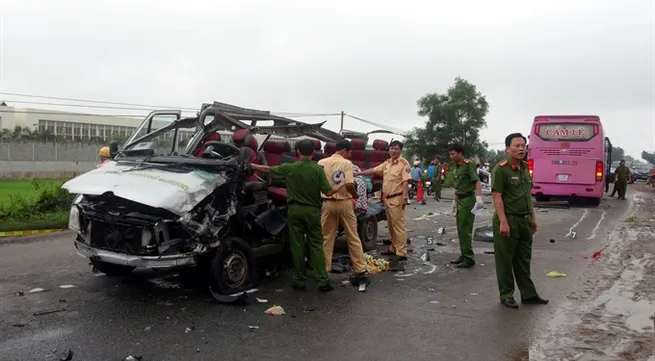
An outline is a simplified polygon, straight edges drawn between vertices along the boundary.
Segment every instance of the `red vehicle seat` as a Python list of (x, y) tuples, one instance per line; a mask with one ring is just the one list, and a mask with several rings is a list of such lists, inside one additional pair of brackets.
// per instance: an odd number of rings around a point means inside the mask
[(336, 143), (328, 142), (330, 143), (326, 143), (324, 147), (324, 154), (327, 154), (325, 155), (330, 156), (334, 154), (336, 150)]
[[(252, 163), (264, 165), (268, 165), (266, 159), (263, 153), (258, 153), (258, 142), (252, 133), (246, 129), (240, 129), (235, 131), (232, 138), (234, 143), (237, 148), (242, 149), (248, 149), (250, 161)], [(247, 179), (246, 182), (257, 181), (261, 181), (254, 171)]]
[[(326, 156), (321, 150), (321, 144), (319, 140), (315, 139), (311, 139), (311, 140), (314, 144), (314, 151), (315, 149), (314, 157), (311, 159), (316, 162), (317, 162), (321, 159), (325, 158)], [(299, 142), (296, 142), (295, 147), (296, 157), (297, 159), (298, 150), (298, 146)]]
[[(370, 166), (371, 168), (375, 167), (389, 159), (390, 157), (388, 150), (389, 146), (388, 141), (378, 139), (373, 141), (372, 146), (374, 150), (370, 152)], [(381, 189), (382, 181), (382, 177), (376, 174), (373, 179), (373, 187), (374, 191)]]
[(201, 157), (201, 156), (205, 151), (207, 147), (206, 143), (213, 141), (221, 141), (221, 137), (220, 133), (216, 132), (213, 132), (206, 135), (205, 136), (201, 142), (199, 146), (193, 154), (194, 157)]
[(286, 188), (273, 186), (269, 186), (268, 189), (268, 195), (273, 204), (280, 206), (285, 205), (287, 202), (287, 192)]
[(266, 160), (269, 166), (273, 166), (281, 164), (281, 159), (284, 153), (288, 153), (292, 150), (288, 141), (281, 142), (273, 141), (267, 141), (264, 145), (263, 149)]
[(369, 168), (368, 155), (368, 151), (365, 150), (366, 146), (366, 141), (361, 139), (352, 139), (351, 142), (352, 149), (351, 154), (351, 160), (353, 164), (357, 165), (360, 169), (364, 170)]

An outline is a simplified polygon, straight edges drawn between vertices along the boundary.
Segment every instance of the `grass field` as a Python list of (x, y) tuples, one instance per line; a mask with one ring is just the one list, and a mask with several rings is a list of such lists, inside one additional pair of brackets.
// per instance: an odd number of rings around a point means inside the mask
[(29, 180), (0, 180), (0, 204), (4, 205), (8, 204), (12, 195), (16, 195), (18, 194), (24, 197), (33, 198), (38, 197), (41, 191), (41, 190), (34, 186), (36, 181), (41, 188), (48, 187), (61, 183), (63, 181), (57, 180), (35, 180), (37, 181)]
[[(30, 203), (35, 202), (45, 189), (54, 187), (58, 187), (62, 184), (62, 180), (0, 180), (0, 208), (11, 207), (11, 197), (17, 195), (30, 201)], [(21, 221), (5, 219), (0, 220), (0, 232), (56, 228), (65, 228), (67, 223), (68, 217), (67, 212), (56, 212), (44, 214), (31, 214), (28, 220)]]

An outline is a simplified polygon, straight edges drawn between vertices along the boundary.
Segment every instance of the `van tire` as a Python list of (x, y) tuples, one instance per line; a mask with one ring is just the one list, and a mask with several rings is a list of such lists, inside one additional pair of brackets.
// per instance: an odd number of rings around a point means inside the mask
[(222, 242), (222, 246), (215, 254), (212, 261), (210, 269), (211, 287), (214, 292), (224, 295), (229, 295), (245, 291), (254, 287), (257, 282), (257, 272), (254, 252), (248, 244), (238, 237), (231, 237), (226, 239)]

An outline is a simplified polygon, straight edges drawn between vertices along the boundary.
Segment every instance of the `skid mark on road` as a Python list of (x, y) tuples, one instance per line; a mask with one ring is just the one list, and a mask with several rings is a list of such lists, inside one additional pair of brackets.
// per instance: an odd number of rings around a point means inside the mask
[(584, 209), (584, 211), (580, 219), (574, 224), (570, 227), (568, 232), (565, 237), (567, 237), (571, 236), (574, 231), (574, 230), (584, 219), (588, 214), (588, 210), (586, 209)]
[(602, 210), (601, 218), (599, 220), (596, 224), (592, 231), (590, 236), (586, 239), (589, 240), (594, 239), (602, 221), (603, 221), (606, 215), (606, 211), (604, 210)]

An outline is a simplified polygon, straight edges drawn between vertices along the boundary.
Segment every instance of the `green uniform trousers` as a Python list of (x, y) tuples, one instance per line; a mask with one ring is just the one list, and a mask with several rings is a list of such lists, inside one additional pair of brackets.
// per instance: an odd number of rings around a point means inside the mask
[(535, 286), (531, 278), (531, 262), (533, 235), (532, 230), (532, 220), (529, 215), (525, 216), (506, 215), (510, 229), (510, 236), (507, 238), (500, 234), (500, 220), (495, 213), (492, 220), (494, 245), (494, 254), (498, 286), (501, 300), (512, 298), (515, 290), (514, 283), (515, 278), (521, 295), (521, 299), (525, 299), (537, 296)]
[(475, 204), (476, 200), (475, 196), (471, 196), (457, 200), (457, 211), (456, 218), (458, 235), (461, 254), (461, 258), (469, 261), (474, 262), (474, 254), (472, 244), (474, 223), (475, 221), (475, 216), (471, 211)]
[(306, 278), (305, 256), (307, 250), (309, 254), (307, 256), (319, 286), (321, 286), (329, 284), (329, 276), (326, 269), (325, 255), (323, 249), (323, 237), (321, 225), (321, 209), (311, 206), (300, 204), (290, 204), (288, 208), (287, 219), (289, 231), (290, 243), (290, 248), (294, 270), (293, 275), (293, 284), (300, 287), (305, 286)]
[(434, 179), (431, 184), (433, 188), (435, 198), (440, 199), (441, 197), (442, 185), (441, 180), (438, 180)]
[(626, 193), (627, 189), (627, 182), (617, 181), (615, 184), (615, 189), (618, 193), (618, 196), (621, 198), (625, 198)]

